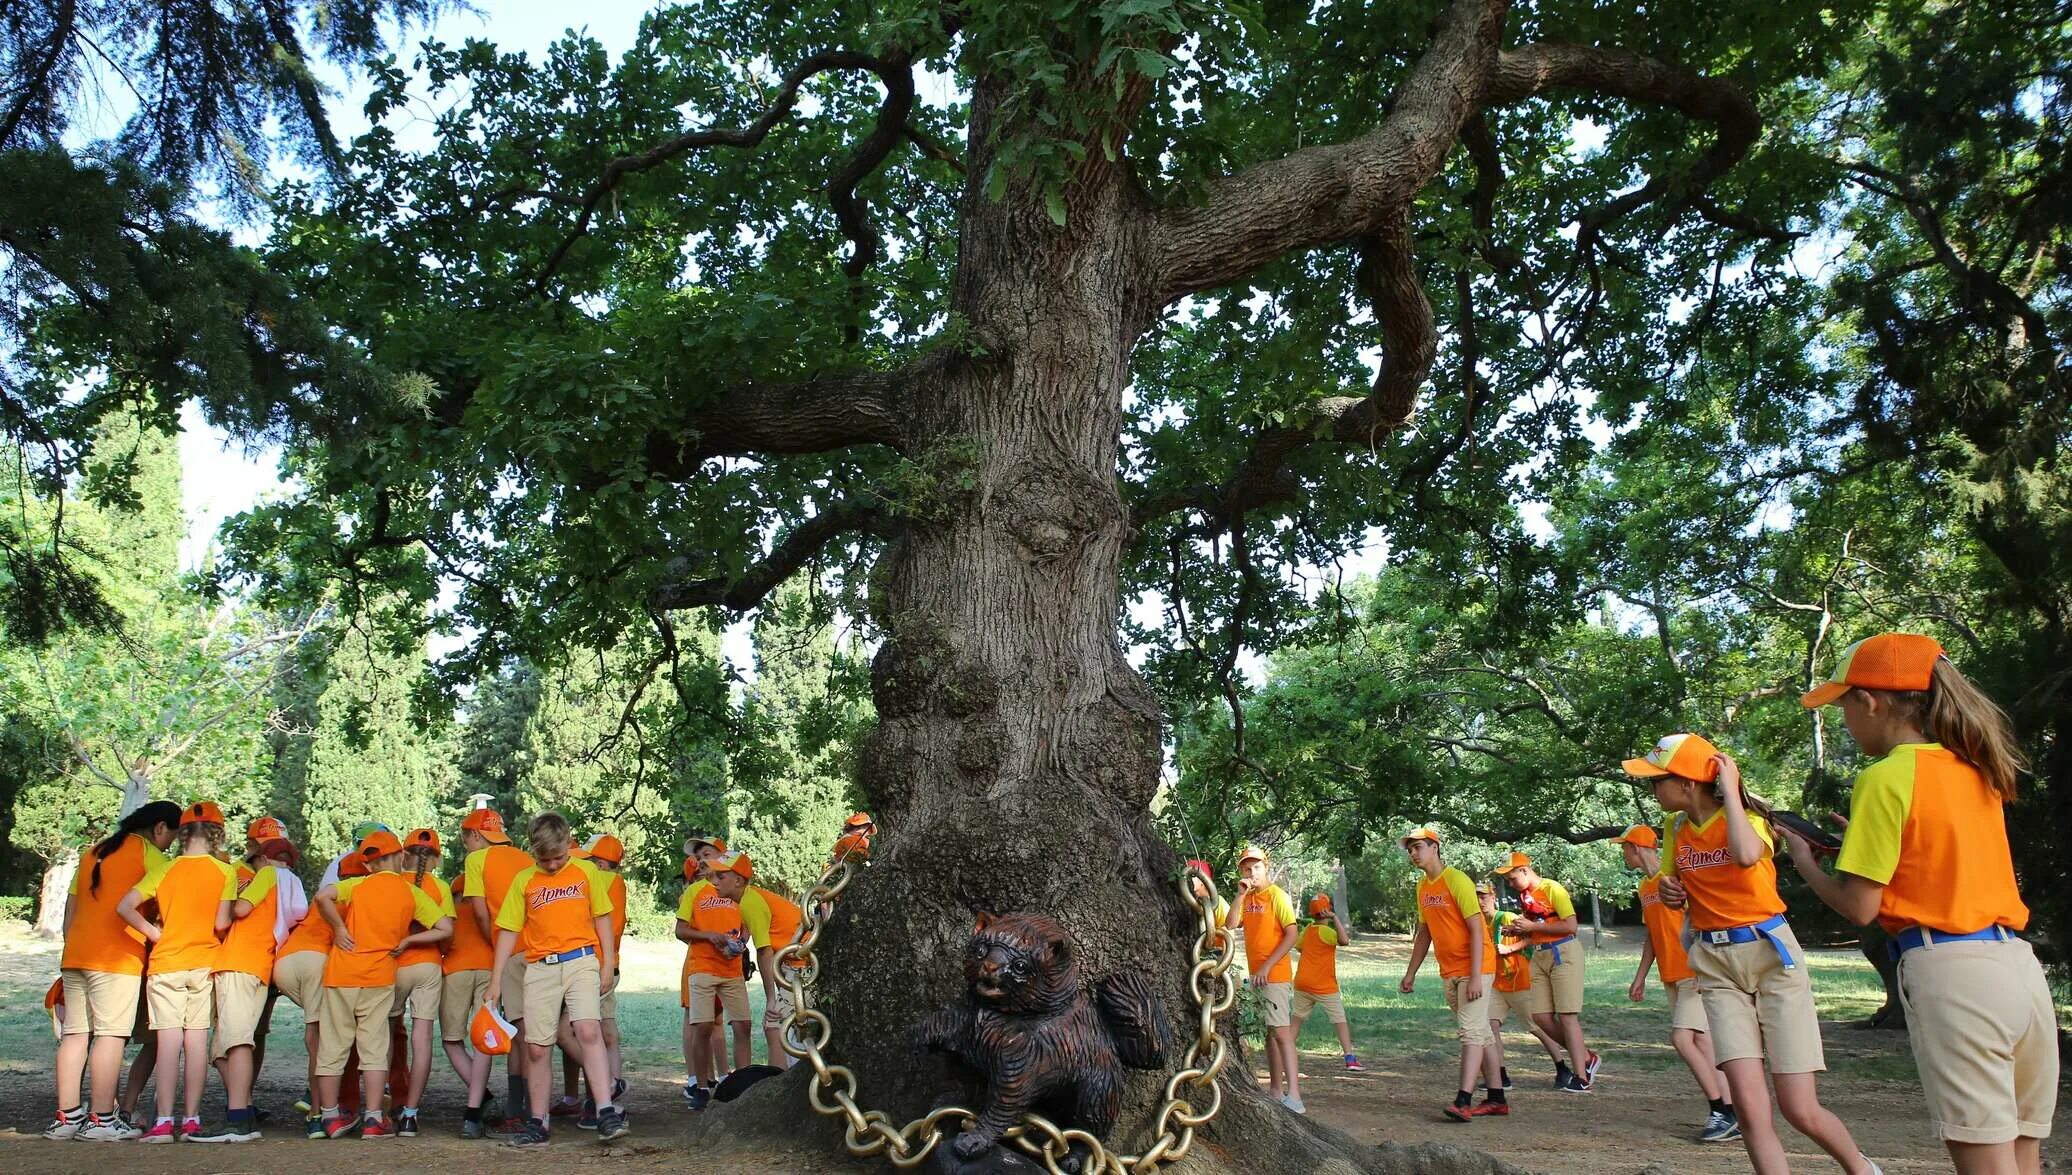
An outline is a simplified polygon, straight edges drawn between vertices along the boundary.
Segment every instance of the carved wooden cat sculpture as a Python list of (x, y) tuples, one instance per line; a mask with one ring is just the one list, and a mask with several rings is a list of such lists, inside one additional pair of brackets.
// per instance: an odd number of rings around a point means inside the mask
[[(1170, 1029), (1159, 998), (1141, 974), (1121, 971), (1096, 980), (1091, 997), (1081, 988), (1073, 943), (1059, 922), (1042, 915), (1012, 914), (979, 919), (964, 960), (969, 1000), (928, 1018), (915, 1028), (916, 1047), (950, 1053), (976, 1069), (987, 1082), (987, 1095), (975, 1126), (951, 1141), (955, 1154), (969, 1161), (993, 1146), (1024, 1111), (1036, 1110), (1062, 1126), (1079, 1128), (1104, 1139), (1119, 1114), (1124, 1067), (1161, 1069), (1171, 1048)], [(1081, 1157), (1075, 1153), (1063, 1165), (1077, 1171)]]

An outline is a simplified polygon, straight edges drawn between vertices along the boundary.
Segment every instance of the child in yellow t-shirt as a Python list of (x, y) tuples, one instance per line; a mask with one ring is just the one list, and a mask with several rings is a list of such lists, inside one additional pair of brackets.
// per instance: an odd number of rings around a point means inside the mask
[(1242, 852), (1238, 861), (1240, 902), (1230, 908), (1226, 925), (1243, 930), (1252, 987), (1257, 993), (1266, 1035), (1270, 1094), (1297, 1114), (1306, 1111), (1300, 1095), (1298, 1057), (1291, 1013), (1294, 971), (1289, 956), (1297, 942), (1295, 910), (1283, 889), (1270, 881), (1266, 851), (1252, 845)]
[(1308, 908), (1310, 923), (1304, 930), (1298, 944), (1299, 960), (1295, 976), (1291, 1015), (1294, 1032), (1299, 1041), (1302, 1026), (1314, 1008), (1322, 1007), (1336, 1030), (1341, 1045), (1345, 1070), (1357, 1072), (1364, 1070), (1354, 1049), (1336, 974), (1336, 953), (1338, 946), (1349, 939), (1343, 923), (1338, 917), (1327, 895), (1319, 894), (1311, 899)]

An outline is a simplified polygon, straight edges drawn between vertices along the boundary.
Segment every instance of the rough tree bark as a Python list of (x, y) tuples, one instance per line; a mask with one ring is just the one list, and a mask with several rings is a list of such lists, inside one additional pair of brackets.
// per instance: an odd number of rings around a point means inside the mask
[[(1288, 498), (1278, 463), (1304, 444), (1367, 440), (1406, 421), (1436, 349), (1435, 327), (1412, 264), (1409, 208), (1481, 108), (1562, 87), (1588, 87), (1678, 107), (1718, 123), (1729, 154), (1745, 149), (1752, 111), (1736, 91), (1630, 55), (1543, 45), (1500, 54), (1501, 0), (1456, 0), (1375, 130), (1341, 145), (1304, 150), (1226, 178), (1197, 206), (1154, 209), (1098, 144), (1069, 178), (1066, 225), (1055, 225), (1033, 184), (989, 200), (984, 189), (1008, 85), (980, 71), (974, 90), (952, 305), (984, 352), (915, 369), (903, 380), (845, 389), (869, 402), (867, 425), (853, 439), (968, 461), (967, 488), (919, 518), (855, 520), (890, 541), (873, 575), (871, 609), (885, 636), (872, 671), (879, 725), (865, 751), (860, 779), (885, 832), (824, 937), (818, 1003), (834, 1020), (833, 1058), (856, 1070), (862, 1102), (904, 1123), (950, 1092), (969, 1102), (975, 1092), (937, 1063), (916, 1063), (905, 1042), (918, 1019), (961, 995), (960, 953), (979, 912), (1041, 911), (1057, 916), (1078, 940), (1084, 974), (1138, 967), (1154, 978), (1186, 1043), (1189, 922), (1175, 885), (1181, 863), (1148, 822), (1161, 759), (1161, 706), (1118, 646), (1122, 560), (1137, 521), (1115, 477), (1131, 347), (1179, 297), (1240, 282), (1258, 266), (1302, 249), (1361, 241), (1373, 270), (1369, 288), (1388, 348), (1373, 389), (1320, 404), (1331, 425), (1261, 433), (1237, 479), (1193, 497), (1156, 503), (1225, 529)], [(1371, 1148), (1265, 1102), (1237, 1062), (1227, 1076), (1226, 1110), (1177, 1170), (1495, 1172), (1505, 1166), (1454, 1148)], [(835, 1147), (839, 1131), (801, 1106), (810, 1072), (804, 1065), (740, 1104), (706, 1115), (696, 1130), (757, 1131), (773, 1142)], [(1164, 1078), (1135, 1075), (1115, 1143), (1140, 1148)], [(657, 597), (666, 605), (753, 602), (714, 581)], [(801, 545), (788, 539), (752, 577), (797, 566)], [(1139, 78), (1109, 131), (1119, 142), (1131, 108), (1151, 95)]]

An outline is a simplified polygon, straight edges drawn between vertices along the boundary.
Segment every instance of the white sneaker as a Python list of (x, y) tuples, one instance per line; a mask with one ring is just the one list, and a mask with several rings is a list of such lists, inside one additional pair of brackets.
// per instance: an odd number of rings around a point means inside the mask
[(1867, 1155), (1862, 1155), (1860, 1151), (1861, 1156), (1869, 1166), (1870, 1170), (1870, 1175), (1884, 1175), (1882, 1169), (1876, 1162), (1869, 1159)]
[(1283, 1096), (1282, 1101), (1287, 1108), (1298, 1115), (1307, 1113), (1304, 1102), (1298, 1097), (1292, 1096)]
[(48, 1140), (59, 1141), (73, 1139), (87, 1123), (87, 1113), (83, 1107), (76, 1109), (70, 1116), (60, 1112), (42, 1132), (42, 1137)]
[(115, 1142), (134, 1140), (144, 1133), (118, 1111), (105, 1118), (90, 1118), (75, 1137), (78, 1141)]

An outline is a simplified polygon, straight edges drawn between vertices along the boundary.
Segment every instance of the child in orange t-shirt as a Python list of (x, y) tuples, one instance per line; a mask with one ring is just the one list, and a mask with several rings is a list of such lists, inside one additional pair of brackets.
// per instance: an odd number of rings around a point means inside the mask
[(1658, 836), (1652, 827), (1634, 824), (1618, 839), (1625, 864), (1643, 875), (1636, 891), (1646, 931), (1636, 972), (1629, 989), (1629, 998), (1636, 1003), (1644, 1001), (1647, 973), (1652, 965), (1658, 972), (1670, 1004), (1672, 1045), (1686, 1064), (1708, 1102), (1708, 1120), (1696, 1138), (1702, 1142), (1728, 1142), (1742, 1137), (1728, 1088), (1718, 1069), (1710, 1042), (1709, 1027), (1683, 942), (1685, 923), (1683, 913), (1661, 902)]
[[(701, 896), (711, 891), (710, 863), (728, 851), (724, 839), (696, 832), (686, 839), (683, 872), (686, 884), (676, 912), (675, 937), (687, 947), (680, 975), (680, 1004), (683, 1009), (682, 1046), (687, 1075), (683, 1094), (693, 1110), (704, 1110), (717, 1083), (718, 1067), (725, 1062), (724, 1017), (716, 995), (709, 1001), (712, 1013), (694, 1022), (692, 1018), (690, 992), (692, 965), (693, 920)], [(694, 1041), (701, 1033), (705, 1039), (702, 1048)]]
[(1266, 1036), (1269, 1093), (1295, 1113), (1306, 1112), (1300, 1093), (1300, 1076), (1291, 1015), (1294, 971), (1289, 955), (1296, 944), (1294, 909), (1284, 890), (1270, 881), (1267, 856), (1263, 849), (1249, 845), (1238, 860), (1240, 901), (1227, 914), (1228, 926), (1243, 929), (1252, 989), (1257, 993)]
[(1337, 916), (1327, 895), (1318, 894), (1311, 899), (1307, 911), (1311, 920), (1298, 942), (1299, 960), (1295, 976), (1291, 1016), (1293, 1029), (1298, 1039), (1303, 1025), (1314, 1008), (1322, 1007), (1336, 1030), (1342, 1050), (1344, 1066), (1347, 1071), (1364, 1071), (1354, 1050), (1337, 978), (1335, 957), (1338, 946), (1349, 939), (1343, 923)]
[(1758, 1175), (1789, 1171), (1788, 1161), (1772, 1117), (1766, 1067), (1783, 1118), (1833, 1157), (1849, 1175), (1876, 1175), (1879, 1169), (1859, 1150), (1846, 1126), (1817, 1099), (1817, 1073), (1825, 1068), (1820, 1028), (1802, 951), (1784, 915), (1786, 907), (1778, 891), (1767, 806), (1745, 793), (1736, 763), (1699, 735), (1677, 734), (1663, 737), (1645, 757), (1625, 761), (1627, 773), (1651, 780), (1657, 801), (1667, 814), (1658, 893), (1671, 909), (1686, 909), (1693, 938), (1688, 959), (1701, 988), (1713, 1051), (1731, 1092), (1746, 1149)]
[[(152, 945), (145, 975), (150, 1026), (159, 1041), (154, 1078), (158, 1116), (154, 1126), (140, 1138), (145, 1142), (171, 1142), (201, 1135), (199, 1109), (208, 1067), (208, 1033), (212, 1018), (212, 973), (216, 963), (220, 934), (230, 927), (237, 893), (235, 869), (214, 855), (224, 842), (224, 815), (214, 803), (202, 802), (187, 806), (180, 821), (181, 856), (142, 877), (118, 905), (120, 915)], [(173, 1116), (175, 1084), (181, 1077), (184, 1051), (185, 1113), (176, 1131)], [(157, 899), (161, 922), (151, 923), (138, 912), (144, 900)]]
[[(317, 892), (315, 910), (330, 924), (334, 938), (324, 973), (323, 1007), (315, 1081), (325, 1137), (339, 1139), (358, 1127), (362, 1139), (390, 1138), (397, 1133), (382, 1113), (383, 1093), (390, 1065), (389, 1011), (394, 1004), (398, 957), (411, 947), (435, 945), (452, 937), (453, 916), (398, 871), (404, 860), (403, 845), (393, 833), (381, 828), (366, 835), (355, 852), (370, 870), (365, 877), (345, 877)], [(356, 1049), (361, 1072), (362, 1113), (356, 1116), (340, 1113), (339, 1095), (348, 1060)]]
[[(463, 878), (467, 907), (459, 913), (473, 919), (484, 941), (490, 943), (492, 959), (497, 932), (494, 923), (516, 875), (534, 863), (531, 857), (510, 843), (501, 815), (493, 808), (480, 808), (469, 811), (462, 820), (460, 839), (464, 851)], [(516, 1135), (524, 1132), (524, 1116), (521, 1109), (529, 1097), (525, 1069), (527, 1049), (512, 1047), (506, 1055), (507, 1082), (505, 1119), (495, 1128), (497, 1133)], [(474, 1079), (470, 1081), (462, 1137), (481, 1138), (489, 1131), (482, 1121), (482, 1107), (486, 1099), (490, 1057), (477, 1055)], [(525, 962), (522, 954), (514, 954), (505, 965), (501, 986), (517, 995), (523, 992)], [(525, 1009), (514, 999), (511, 1020), (520, 1020)]]
[(1790, 855), (1801, 876), (1826, 904), (1859, 925), (1876, 920), (1887, 933), (1908, 1009), (1908, 1030), (1933, 1128), (1959, 1171), (2041, 1171), (2041, 1140), (2051, 1133), (2059, 1086), (2059, 1036), (2050, 985), (2030, 943), (2020, 936), (2031, 914), (2019, 891), (2008, 838), (2005, 807), (2016, 799), (2022, 759), (2006, 714), (1959, 671), (1933, 637), (1883, 632), (1846, 649), (1832, 678), (1800, 698), (1805, 708), (1838, 705), (1849, 734), (1874, 761), (1857, 776), (1833, 875), (1821, 867), (1814, 844), (1787, 828)]
[(276, 928), (281, 878), (300, 858), (291, 841), (275, 836), (254, 847), (250, 879), (243, 884), (232, 910), (234, 922), (224, 940), (212, 978), (215, 1013), (213, 1052), (224, 1080), (228, 1115), (225, 1129), (190, 1141), (246, 1142), (262, 1136), (251, 1100), (258, 1066), (257, 1049), (260, 1027), (267, 1005), (276, 950)]
[[(395, 1114), (395, 1127), (400, 1137), (415, 1137), (419, 1131), (418, 1108), (431, 1072), (433, 1026), (441, 1010), (444, 976), (440, 946), (429, 945), (408, 946), (397, 958), (397, 975), (391, 1019), (409, 1021), (399, 1025), (408, 1048), (408, 1095)], [(417, 828), (403, 838), (406, 876), (431, 899), (445, 918), (459, 921), (452, 891), (433, 871), (441, 856), (440, 838), (433, 828)]]
[[(688, 943), (687, 1013), (694, 1073), (715, 1072), (725, 1059), (723, 1045), (705, 1025), (718, 1023), (722, 1016), (733, 1028), (735, 1068), (745, 1067), (751, 1060), (750, 1008), (742, 961), (750, 945), (739, 902), (752, 875), (752, 862), (737, 850), (709, 860), (709, 880), (693, 884), (679, 910), (678, 938)], [(693, 1108), (703, 1108), (704, 1102), (693, 1096)]]
[[(582, 1051), (585, 1073), (593, 1090), (612, 1089), (600, 1026), (602, 995), (612, 990), (617, 964), (609, 895), (588, 867), (571, 859), (572, 844), (566, 819), (557, 812), (545, 812), (534, 818), (528, 830), (534, 865), (515, 876), (496, 919), (499, 934), (488, 999), (500, 1001), (505, 963), (522, 949), (525, 963), (523, 1000), (529, 1118), (511, 1144), (522, 1147), (546, 1146), (550, 1140), (548, 1121), (552, 1071), (549, 1061), (564, 1010)], [(598, 1140), (608, 1142), (628, 1133), (624, 1111), (613, 1102), (597, 1105)]]

